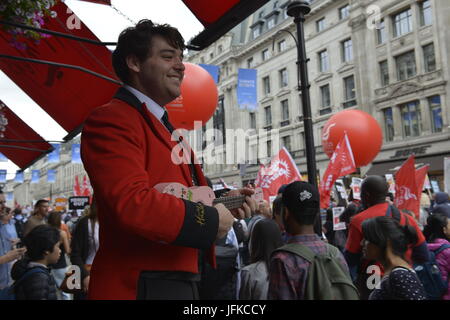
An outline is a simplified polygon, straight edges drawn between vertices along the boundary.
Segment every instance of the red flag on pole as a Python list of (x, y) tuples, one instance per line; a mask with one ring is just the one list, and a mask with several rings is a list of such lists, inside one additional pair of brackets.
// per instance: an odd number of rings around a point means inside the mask
[(78, 175), (75, 176), (73, 192), (74, 196), (81, 196), (81, 190), (78, 178)]
[(83, 184), (81, 190), (81, 195), (84, 196), (90, 196), (91, 194), (89, 187), (89, 186), (86, 175), (84, 175), (83, 178)]
[(420, 207), (420, 200), (417, 195), (417, 190), (415, 164), (415, 156), (411, 155), (403, 164), (395, 175), (396, 186), (395, 199), (394, 203), (397, 208), (412, 211), (417, 217), (419, 213), (417, 210), (419, 204)]
[(319, 185), (319, 189), (321, 201), (320, 208), (328, 208), (331, 191), (334, 184), (337, 178), (347, 175), (356, 171), (356, 167), (351, 147), (346, 132), (344, 136), (341, 140), (337, 146), (331, 158), (328, 166)]
[(294, 160), (289, 153), (286, 148), (283, 147), (276, 156), (271, 159), (271, 164), (267, 167), (261, 166), (255, 181), (255, 186), (263, 189), (264, 200), (270, 202), (270, 196), (276, 196), (279, 188), (284, 184), (288, 184), (295, 181), (302, 181), (302, 177), (299, 172)]

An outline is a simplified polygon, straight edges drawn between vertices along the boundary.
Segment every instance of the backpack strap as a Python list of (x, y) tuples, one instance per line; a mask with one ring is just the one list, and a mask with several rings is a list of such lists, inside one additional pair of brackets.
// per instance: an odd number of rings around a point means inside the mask
[(286, 251), (297, 255), (303, 258), (309, 262), (311, 263), (313, 262), (316, 255), (312, 250), (305, 246), (301, 244), (297, 243), (290, 243), (281, 247), (274, 251)]
[(449, 249), (450, 248), (450, 244), (444, 244), (442, 245), (438, 248), (438, 249), (434, 251), (436, 257), (439, 253), (440, 253), (446, 249)]
[[(396, 221), (400, 223), (401, 219), (401, 214), (399, 210), (394, 206), (390, 205), (389, 204), (385, 215), (388, 217), (392, 216)], [(407, 220), (406, 218), (406, 222), (407, 224)]]

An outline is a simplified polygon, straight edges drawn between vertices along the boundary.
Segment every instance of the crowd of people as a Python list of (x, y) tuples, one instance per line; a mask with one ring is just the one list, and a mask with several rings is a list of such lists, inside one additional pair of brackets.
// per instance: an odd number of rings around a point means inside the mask
[[(85, 300), (89, 284), (89, 269), (98, 248), (98, 225), (96, 215), (95, 203), (85, 208), (80, 217), (77, 211), (61, 212), (51, 209), (49, 201), (44, 199), (39, 200), (35, 203), (33, 212), (29, 212), (19, 207), (11, 210), (5, 206), (4, 195), (0, 192), (0, 299), (35, 300)], [(66, 281), (71, 274), (67, 271), (70, 266), (77, 266), (80, 271), (79, 287), (68, 288)]]
[[(190, 148), (176, 155), (172, 152), (186, 143), (170, 123), (165, 105), (181, 95), (180, 87), (184, 76), (183, 51), (187, 48), (178, 30), (168, 25), (158, 25), (149, 20), (143, 20), (121, 33), (111, 59), (114, 71), (123, 84), (109, 102), (93, 110), (84, 123), (81, 138), (81, 156), (96, 197), (81, 218), (71, 213), (49, 212), (50, 204), (47, 200), (38, 200), (32, 214), (6, 208), (4, 195), (0, 195), (0, 296), (18, 299), (108, 299), (257, 300), (350, 300), (367, 299), (374, 300), (395, 299), (404, 300), (449, 299), (450, 244), (449, 205), (448, 194), (436, 194), (430, 208), (424, 208), (420, 219), (395, 207), (388, 193), (389, 186), (383, 177), (371, 176), (365, 178), (361, 186), (361, 200), (351, 199), (342, 215), (347, 230), (334, 230), (332, 211), (328, 210), (322, 233), (318, 223), (321, 214), (318, 188), (306, 182), (297, 181), (281, 187), (273, 203), (265, 201), (258, 203), (250, 196), (255, 192), (251, 188), (217, 191), (215, 197), (239, 196), (244, 199), (240, 207), (228, 209), (223, 203), (209, 205), (192, 201), (191, 190), (186, 190), (184, 196), (161, 192), (155, 187), (172, 181), (190, 188), (210, 185)], [(69, 271), (75, 265), (80, 273)], [(71, 281), (78, 276), (78, 287)]]

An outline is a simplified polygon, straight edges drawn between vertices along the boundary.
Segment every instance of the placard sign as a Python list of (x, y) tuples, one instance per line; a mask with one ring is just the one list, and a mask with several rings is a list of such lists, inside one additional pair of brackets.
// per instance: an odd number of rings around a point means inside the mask
[(89, 197), (87, 196), (77, 196), (75, 197), (69, 197), (69, 210), (81, 210), (85, 208), (85, 206), (89, 205)]

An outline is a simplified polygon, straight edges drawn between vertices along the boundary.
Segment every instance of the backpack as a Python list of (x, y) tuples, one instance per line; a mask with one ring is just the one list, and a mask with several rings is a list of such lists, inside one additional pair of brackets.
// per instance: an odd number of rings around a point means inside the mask
[(442, 299), (443, 294), (448, 290), (448, 283), (442, 279), (441, 273), (436, 261), (436, 256), (441, 252), (446, 249), (450, 248), (450, 244), (443, 244), (434, 252), (430, 250), (430, 260), (427, 262), (419, 264), (414, 264), (413, 268), (421, 281), (426, 293), (428, 300), (438, 300)]
[(41, 268), (33, 268), (29, 269), (17, 280), (12, 285), (0, 290), (0, 300), (16, 300), (15, 291), (15, 287), (19, 285), (22, 281), (31, 275), (37, 273), (41, 272), (42, 273), (47, 273), (46, 271)]
[(315, 254), (312, 250), (305, 246), (297, 243), (294, 243), (283, 246), (275, 251), (287, 251), (297, 255), (307, 260), (311, 265), (309, 269), (306, 283), (305, 300), (359, 300), (359, 294), (348, 273), (338, 261), (339, 250), (334, 246), (327, 244), (327, 252), (324, 254)]

